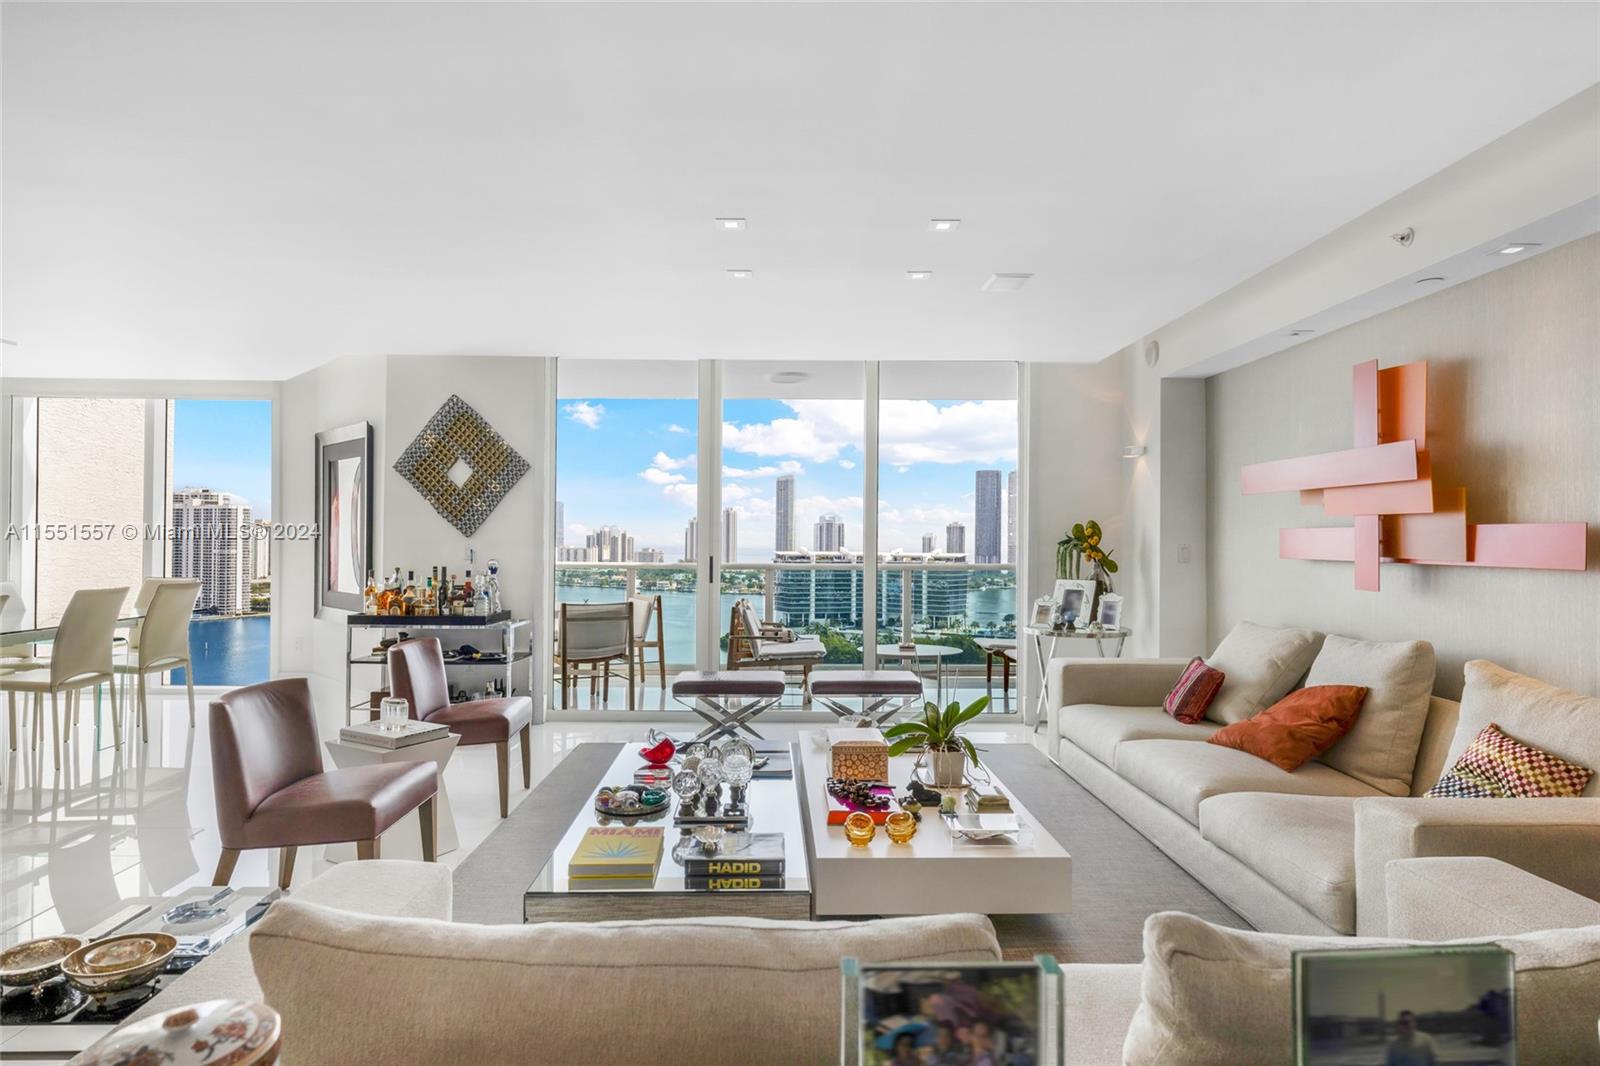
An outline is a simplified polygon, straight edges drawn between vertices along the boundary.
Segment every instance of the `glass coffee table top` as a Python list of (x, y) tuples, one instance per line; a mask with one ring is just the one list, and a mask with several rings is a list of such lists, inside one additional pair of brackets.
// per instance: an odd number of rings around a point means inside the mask
[[(714, 893), (686, 887), (683, 863), (674, 856), (675, 846), (684, 841), (698, 855), (698, 845), (672, 822), (679, 800), (674, 796), (668, 809), (654, 816), (626, 820), (610, 818), (593, 809), (593, 795), (601, 786), (627, 784), (633, 781), (634, 771), (646, 765), (639, 753), (643, 742), (629, 742), (600, 779), (593, 782), (581, 810), (527, 890), (527, 897), (556, 894), (626, 896), (648, 897), (678, 894), (730, 896), (739, 895), (810, 894), (810, 883), (802, 815), (795, 777), (753, 779), (748, 786), (747, 805), (751, 813), (749, 832), (784, 836), (785, 878), (782, 889), (720, 890)], [(604, 882), (592, 889), (583, 878), (575, 887), (568, 877), (568, 865), (587, 828), (606, 825), (660, 826), (663, 830), (664, 850), (658, 874), (650, 885), (619, 887)], [(787, 746), (794, 764), (800, 761), (792, 746)], [(764, 746), (757, 742), (758, 755)]]

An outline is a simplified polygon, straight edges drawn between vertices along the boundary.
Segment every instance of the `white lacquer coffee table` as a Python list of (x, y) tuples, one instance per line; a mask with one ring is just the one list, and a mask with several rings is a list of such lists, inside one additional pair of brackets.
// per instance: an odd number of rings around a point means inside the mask
[[(1036, 820), (997, 776), (994, 783), (1009, 797), (1024, 829), (1020, 843), (972, 843), (956, 840), (937, 811), (923, 810), (917, 833), (907, 845), (893, 844), (881, 827), (868, 846), (858, 849), (847, 842), (842, 826), (828, 826), (825, 783), (829, 775), (829, 755), (820, 732), (802, 731), (799, 741), (802, 799), (815, 917), (952, 913), (1017, 914), (1067, 913), (1071, 904), (1071, 856)], [(916, 759), (907, 754), (889, 760), (889, 777), (897, 796), (905, 793)]]

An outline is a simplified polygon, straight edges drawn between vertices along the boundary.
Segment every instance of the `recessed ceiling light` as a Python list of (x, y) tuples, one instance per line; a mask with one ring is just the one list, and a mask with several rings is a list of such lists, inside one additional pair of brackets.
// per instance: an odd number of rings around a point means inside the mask
[(987, 281), (981, 286), (981, 291), (988, 292), (1015, 292), (1023, 288), (1034, 275), (1027, 273), (997, 273), (991, 275)]
[(1315, 333), (1315, 329), (1303, 328), (1289, 331), (1289, 336), (1294, 337), (1303, 336)]
[(958, 228), (961, 223), (960, 219), (932, 219), (929, 223), (929, 229), (934, 232), (951, 232)]
[(719, 229), (731, 231), (746, 229), (747, 223), (745, 218), (731, 218), (725, 217), (715, 219), (716, 224)]
[(1497, 254), (1504, 255), (1511, 255), (1518, 254), (1529, 249), (1539, 247), (1539, 243), (1513, 243), (1498, 249)]
[(742, 268), (730, 269), (725, 272), (731, 277), (738, 279), (747, 279), (753, 277), (753, 270)]
[(1431, 276), (1417, 279), (1416, 284), (1442, 283), (1447, 280), (1445, 276)]
[(932, 277), (932, 270), (909, 270), (905, 272), (908, 280), (925, 280)]
[(769, 381), (775, 384), (796, 384), (809, 379), (810, 374), (802, 371), (779, 371), (769, 375)]

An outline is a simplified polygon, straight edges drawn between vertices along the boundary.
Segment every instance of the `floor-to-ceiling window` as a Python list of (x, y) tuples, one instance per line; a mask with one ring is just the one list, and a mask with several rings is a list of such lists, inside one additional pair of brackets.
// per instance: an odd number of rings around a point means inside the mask
[(1008, 649), (1016, 656), (1018, 528), (1018, 419), (1016, 366), (1008, 363), (895, 363), (880, 364), (878, 421), (879, 623), (881, 644), (914, 643), (929, 648), (964, 699), (987, 690), (997, 710), (1015, 710), (1016, 670), (1007, 688), (1005, 666), (989, 653)]

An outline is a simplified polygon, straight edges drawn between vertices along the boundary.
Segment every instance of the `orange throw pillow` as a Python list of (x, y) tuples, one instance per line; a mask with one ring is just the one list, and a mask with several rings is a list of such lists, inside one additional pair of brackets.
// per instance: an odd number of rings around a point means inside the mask
[(1244, 751), (1271, 762), (1283, 770), (1292, 772), (1310, 759), (1328, 750), (1353, 727), (1368, 691), (1367, 687), (1346, 685), (1323, 685), (1296, 690), (1254, 718), (1228, 725), (1210, 736), (1207, 742)]

